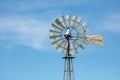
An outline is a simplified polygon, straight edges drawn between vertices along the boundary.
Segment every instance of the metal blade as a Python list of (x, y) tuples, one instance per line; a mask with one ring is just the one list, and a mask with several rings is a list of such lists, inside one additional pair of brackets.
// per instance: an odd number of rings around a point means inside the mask
[(68, 42), (65, 42), (64, 48), (63, 49), (63, 53), (67, 54), (67, 52)]
[(63, 41), (61, 37), (60, 39), (59, 39), (52, 43), (53, 47), (54, 46), (60, 45), (58, 44)]
[(58, 20), (60, 19), (56, 19), (55, 22), (62, 30), (65, 28), (63, 24)]
[(97, 46), (103, 47), (103, 38), (104, 40), (103, 35), (87, 35), (85, 36), (89, 43), (89, 44), (93, 44)]
[(69, 54), (73, 54), (73, 50), (69, 50)]
[(70, 21), (70, 15), (66, 15), (66, 20), (69, 21)]
[(64, 27), (65, 29), (66, 27), (66, 22), (64, 16), (61, 16), (60, 18), (63, 23)]
[(85, 49), (85, 46), (81, 44), (79, 44), (80, 48)]
[(51, 27), (56, 30), (62, 31), (63, 29), (60, 28), (54, 24), (52, 24)]
[(86, 37), (85, 36), (85, 34), (83, 32), (79, 33), (81, 32), (77, 33), (78, 37), (78, 39)]
[(54, 40), (60, 38), (62, 38), (62, 35), (56, 35), (54, 36), (50, 36), (50, 40)]
[(76, 42), (78, 40), (74, 40), (73, 42), (73, 46), (75, 50), (76, 53), (79, 53), (79, 50), (78, 50)]
[(58, 51), (60, 51), (62, 49), (60, 45), (58, 45), (56, 49)]
[(79, 53), (79, 52), (78, 48), (75, 48), (75, 52), (78, 53)]
[(64, 48), (67, 49), (68, 47), (68, 42), (65, 42)]
[(61, 33), (60, 31), (50, 30), (49, 32), (53, 34), (60, 34), (58, 33), (62, 34)]
[(77, 32), (79, 33), (83, 33), (85, 31), (83, 30), (82, 29), (79, 25), (78, 27), (76, 27)]
[(67, 49), (63, 49), (63, 53), (66, 54), (67, 54)]
[(80, 45), (81, 41), (79, 40), (77, 40), (74, 42), (76, 46), (74, 47), (78, 47), (78, 46), (83, 49), (85, 48), (85, 46), (81, 44)]
[(61, 44), (61, 46), (63, 49), (66, 42), (64, 40)]
[(71, 41), (70, 44), (69, 50), (73, 50), (73, 43)]
[(73, 28), (76, 27), (77, 22), (76, 24), (76, 22), (77, 16), (73, 16), (72, 19), (72, 26)]
[(74, 22), (77, 18), (77, 16), (73, 16), (72, 19)]
[(81, 23), (83, 19), (79, 18), (77, 22), (79, 25)]
[(61, 45), (64, 41), (62, 39), (62, 41), (56, 48), (57, 51), (60, 51), (62, 49)]
[(84, 32), (89, 32), (90, 30), (89, 29), (85, 29)]
[(83, 40), (84, 45), (85, 44), (89, 44), (89, 43), (87, 40)]
[(77, 30), (76, 28), (79, 26), (82, 21), (82, 19), (80, 18), (76, 21), (77, 23), (74, 28)]
[(80, 26), (83, 28), (87, 26), (87, 25), (88, 24), (84, 23)]
[(66, 18), (68, 27), (70, 27), (70, 15), (66, 15)]
[(71, 55), (73, 52), (74, 47), (73, 49), (73, 43), (71, 42), (70, 41), (69, 52)]

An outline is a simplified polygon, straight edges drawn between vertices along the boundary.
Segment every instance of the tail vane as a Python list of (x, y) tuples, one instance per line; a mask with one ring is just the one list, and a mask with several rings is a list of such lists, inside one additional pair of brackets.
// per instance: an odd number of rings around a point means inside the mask
[(87, 35), (85, 36), (89, 44), (92, 44), (98, 46), (103, 47), (103, 38), (104, 40), (103, 35)]

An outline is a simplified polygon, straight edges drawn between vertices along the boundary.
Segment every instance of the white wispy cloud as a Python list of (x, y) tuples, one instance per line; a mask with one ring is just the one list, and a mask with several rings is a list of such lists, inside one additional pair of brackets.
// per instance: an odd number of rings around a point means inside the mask
[(32, 47), (32, 48), (41, 50), (45, 48), (42, 48), (46, 46), (45, 42), (46, 43), (47, 42), (49, 38), (47, 37), (49, 37), (48, 34), (49, 26), (47, 20), (45, 23), (45, 21), (38, 18), (34, 18), (22, 16), (11, 16), (9, 17), (4, 17), (0, 19), (0, 40), (4, 40), (9, 41), (9, 42), (14, 44), (27, 46)]
[(0, 2), (0, 7), (9, 10), (7, 9), (11, 10), (9, 9), (14, 10), (25, 10), (40, 9), (55, 8), (61, 7), (72, 6), (81, 5), (86, 4), (90, 4), (88, 5), (93, 4), (101, 4), (99, 3), (104, 2), (106, 1), (94, 0), (90, 0), (92, 1), (86, 0), (46, 0), (48, 1), (42, 0), (23, 0), (25, 1), (21, 0), (15, 1), (10, 0), (12, 1), (7, 0), (3, 1), (5, 0), (1, 1)]
[(116, 32), (120, 33), (120, 14), (116, 13), (114, 13), (112, 14), (106, 15), (103, 20), (102, 22), (103, 24), (103, 28), (105, 28), (105, 29), (116, 33)]

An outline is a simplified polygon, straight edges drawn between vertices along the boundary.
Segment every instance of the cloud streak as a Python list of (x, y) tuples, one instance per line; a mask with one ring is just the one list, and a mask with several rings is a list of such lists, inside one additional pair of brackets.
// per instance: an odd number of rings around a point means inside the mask
[(89, 4), (89, 5), (92, 4), (99, 4), (103, 2), (104, 2), (106, 1), (94, 0), (95, 1), (84, 0), (78, 1), (80, 0), (73, 0), (75, 1), (71, 0), (58, 0), (60, 1), (56, 0), (46, 0), (48, 1), (42, 0), (27, 0), (21, 1), (23, 0), (16, 1), (12, 0), (14, 1), (10, 0), (12, 1), (7, 0), (3, 1), (5, 0), (1, 1), (0, 2), (0, 7), (8, 10), (26, 10), (41, 9), (56, 8), (62, 7), (73, 6)]
[(35, 49), (42, 50), (45, 45), (44, 42), (45, 44), (48, 40), (48, 24), (45, 22), (39, 19), (35, 18), (26, 17), (20, 16), (14, 16), (9, 17), (5, 17), (0, 19), (0, 40), (5, 40), (10, 42), (11, 43), (21, 45), (27, 46), (31, 47)]
[(105, 29), (116, 33), (116, 32), (119, 33), (120, 33), (120, 14), (116, 13), (108, 15), (105, 17), (104, 16), (103, 22), (102, 20), (103, 26)]

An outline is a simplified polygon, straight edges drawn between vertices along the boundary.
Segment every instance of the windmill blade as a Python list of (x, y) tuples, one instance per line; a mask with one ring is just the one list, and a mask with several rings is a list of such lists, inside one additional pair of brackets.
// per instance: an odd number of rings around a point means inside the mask
[(64, 40), (61, 44), (61, 47), (64, 48), (64, 46), (66, 43)]
[(77, 33), (79, 34), (84, 33), (84, 29), (83, 31), (81, 27), (77, 27), (76, 30), (77, 28)]
[(61, 16), (60, 18), (63, 23), (64, 27), (65, 29), (66, 27), (66, 22), (64, 16)]
[(81, 44), (79, 44), (80, 48), (85, 49), (85, 46)]
[(77, 43), (76, 45), (76, 40), (73, 41), (73, 46), (75, 50), (76, 53), (79, 53), (79, 51), (77, 47), (76, 48)]
[(51, 27), (56, 30), (62, 31), (63, 29), (60, 28), (54, 24), (52, 24)]
[(85, 29), (84, 32), (89, 32), (90, 30), (89, 29)]
[(50, 36), (50, 40), (55, 40), (59, 38), (62, 38), (62, 35), (56, 35), (54, 36)]
[(74, 28), (76, 26), (76, 22), (77, 16), (73, 16), (72, 19), (72, 27)]
[(75, 48), (75, 52), (78, 53), (79, 53), (79, 52), (78, 48)]
[(58, 45), (56, 49), (58, 51), (60, 51), (62, 49), (60, 45)]
[(82, 19), (80, 18), (76, 21), (74, 22), (76, 23), (73, 28), (77, 30), (76, 28), (79, 26), (82, 21)]
[(73, 44), (74, 43), (70, 42), (69, 47), (69, 53), (72, 54), (73, 52), (72, 53), (73, 48)]
[(73, 54), (73, 51), (71, 50), (69, 50), (69, 54)]
[(62, 49), (61, 45), (64, 41), (62, 39), (62, 43), (61, 41), (60, 43), (56, 48), (57, 51), (60, 51)]
[(65, 28), (63, 24), (58, 20), (60, 19), (56, 19), (55, 22), (62, 30)]
[(66, 54), (67, 54), (67, 49), (63, 49), (63, 53)]
[(82, 42), (87, 45), (89, 44), (87, 40), (85, 39), (77, 39), (81, 42)]
[(63, 49), (63, 53), (66, 54), (67, 54), (67, 52), (68, 42), (65, 42)]
[(73, 48), (73, 43), (71, 41), (70, 44), (69, 50), (72, 50)]
[(84, 31), (85, 30), (81, 30), (83, 29), (79, 26), (74, 29), (76, 29), (78, 33), (83, 33)]
[(79, 24), (81, 23), (83, 19), (79, 18), (77, 21), (78, 25)]
[(82, 45), (80, 40), (76, 40), (78, 41), (76, 42), (79, 47), (83, 49), (85, 49), (85, 47), (83, 44)]
[(60, 31), (50, 30), (49, 32), (52, 34), (61, 34), (61, 32)]
[(88, 40), (83, 40), (82, 42), (85, 44), (89, 44)]
[(78, 40), (77, 39), (73, 41), (73, 45), (75, 49), (76, 48), (78, 47)]
[(80, 26), (83, 28), (87, 26), (87, 23), (84, 23)]
[(78, 39), (84, 38), (85, 36), (85, 34), (83, 32), (79, 33), (81, 32), (77, 33), (78, 37)]
[(75, 21), (77, 18), (77, 16), (73, 16), (72, 19), (72, 21)]
[(55, 41), (51, 43), (53, 44), (51, 45), (55, 46), (59, 45), (61, 41), (62, 42), (63, 41), (62, 38), (59, 39)]
[(87, 35), (85, 36), (87, 40), (89, 43), (89, 44), (93, 44), (97, 46), (103, 47), (103, 35)]
[(66, 19), (68, 23), (67, 24), (69, 28), (70, 26), (70, 15), (66, 15)]
[(66, 20), (69, 21), (70, 21), (70, 15), (66, 15)]

